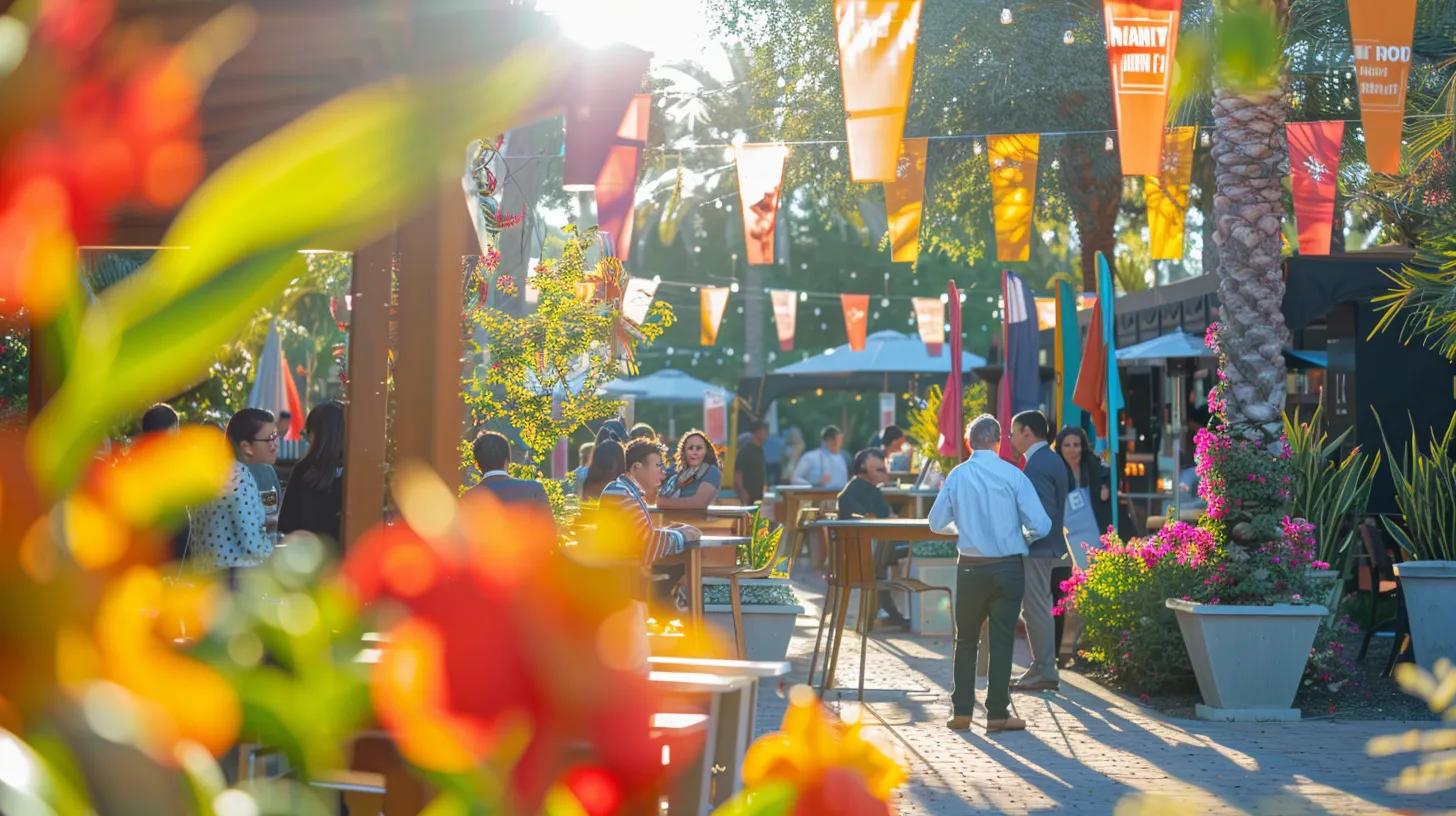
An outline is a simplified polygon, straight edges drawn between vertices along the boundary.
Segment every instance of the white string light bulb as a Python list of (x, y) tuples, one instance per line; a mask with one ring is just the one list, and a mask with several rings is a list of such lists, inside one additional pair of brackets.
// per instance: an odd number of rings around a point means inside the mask
[(1001, 10), (999, 19), (1001, 24), (1006, 25), (1012, 24), (1014, 20), (1012, 12), (1009, 6), (1003, 6), (1002, 10)]
[(1070, 29), (1064, 31), (1062, 39), (1063, 45), (1073, 45), (1075, 42), (1074, 32)]
[(1113, 152), (1115, 148), (1115, 144), (1112, 136), (1108, 135), (1105, 139), (1104, 148), (1106, 152)]

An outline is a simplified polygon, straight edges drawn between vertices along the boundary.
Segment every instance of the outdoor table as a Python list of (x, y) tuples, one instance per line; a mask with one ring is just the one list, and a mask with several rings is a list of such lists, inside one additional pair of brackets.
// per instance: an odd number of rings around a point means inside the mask
[(790, 552), (796, 551), (801, 544), (804, 530), (798, 523), (799, 511), (805, 505), (837, 498), (839, 490), (805, 485), (780, 485), (775, 489), (783, 504), (784, 512), (781, 523), (791, 531)]
[[(827, 519), (810, 522), (806, 527), (836, 530), (840, 535), (830, 537), (830, 547), (859, 546), (872, 546), (877, 543), (905, 541), (956, 540), (956, 533), (939, 533), (931, 530), (927, 519)], [(841, 587), (833, 614), (829, 643), (826, 647), (826, 662), (819, 689), (820, 696), (833, 685), (838, 656), (848, 609), (849, 589), (859, 589), (862, 593), (869, 590), (856, 586)], [(906, 560), (907, 570), (913, 562), (913, 546)], [(863, 678), (863, 665), (861, 665), (861, 682)], [(830, 562), (834, 563), (832, 552)]]
[(927, 517), (928, 509), (925, 505), (927, 500), (932, 501), (940, 493), (938, 489), (903, 487), (881, 487), (881, 492), (890, 506), (898, 512), (903, 512), (904, 517), (923, 518)]
[(719, 730), (717, 740), (712, 746), (715, 764), (723, 768), (729, 785), (714, 785), (712, 805), (720, 805), (742, 788), (741, 763), (756, 730), (756, 707), (760, 684), (772, 679), (782, 684), (792, 668), (787, 661), (757, 661), (668, 657), (650, 657), (648, 666), (654, 671), (692, 672), (724, 676), (747, 678), (751, 681), (734, 729), (727, 728), (727, 719), (723, 721), (725, 727)]
[(750, 506), (734, 505), (710, 505), (706, 508), (696, 509), (677, 508), (665, 509), (652, 505), (648, 510), (661, 521), (686, 523), (706, 530), (728, 532), (735, 535), (746, 534), (754, 508)]
[(701, 706), (707, 715), (706, 734), (703, 750), (694, 763), (677, 776), (671, 796), (672, 802), (681, 808), (673, 811), (698, 815), (712, 811), (717, 799), (727, 799), (733, 784), (722, 786), (725, 790), (720, 793), (717, 777), (721, 770), (737, 769), (742, 755), (730, 756), (726, 753), (736, 750), (736, 733), (742, 726), (742, 720), (750, 714), (751, 691), (757, 682), (755, 677), (747, 675), (726, 675), (696, 671), (669, 671), (653, 668), (647, 677), (655, 690), (669, 697), (685, 700), (695, 707)]

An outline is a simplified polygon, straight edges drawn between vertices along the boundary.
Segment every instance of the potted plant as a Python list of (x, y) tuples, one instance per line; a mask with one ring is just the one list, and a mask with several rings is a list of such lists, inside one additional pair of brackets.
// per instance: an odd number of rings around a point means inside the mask
[(784, 526), (775, 523), (756, 510), (753, 515), (748, 541), (740, 544), (738, 550), (739, 573), (733, 577), (709, 577), (703, 579), (703, 597), (705, 617), (722, 631), (733, 633), (732, 588), (737, 586), (744, 629), (745, 657), (750, 660), (784, 660), (793, 633), (796, 620), (804, 611), (795, 594), (789, 579), (787, 554), (781, 551)]
[(1306, 423), (1297, 413), (1295, 417), (1283, 416), (1284, 432), (1291, 454), (1290, 463), (1294, 474), (1291, 515), (1312, 522), (1318, 542), (1318, 560), (1331, 565), (1331, 569), (1317, 571), (1315, 576), (1329, 582), (1323, 600), (1333, 616), (1344, 585), (1350, 575), (1357, 549), (1352, 546), (1357, 525), (1366, 510), (1374, 477), (1382, 460), (1379, 451), (1371, 457), (1355, 446), (1341, 459), (1338, 454), (1353, 431), (1349, 429), (1332, 440), (1324, 430), (1321, 408), (1317, 408)]
[(1430, 671), (1440, 658), (1456, 659), (1456, 457), (1451, 456), (1451, 446), (1456, 440), (1456, 415), (1452, 417), (1443, 435), (1437, 438), (1434, 432), (1424, 449), (1414, 434), (1404, 457), (1395, 454), (1381, 427), (1401, 521), (1382, 516), (1385, 528), (1411, 559), (1395, 566), (1410, 624), (1415, 657), (1420, 665)]

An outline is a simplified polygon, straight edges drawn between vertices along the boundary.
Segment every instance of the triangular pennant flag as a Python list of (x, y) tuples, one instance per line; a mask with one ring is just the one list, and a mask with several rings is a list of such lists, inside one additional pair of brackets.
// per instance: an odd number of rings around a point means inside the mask
[(852, 351), (864, 351), (866, 342), (869, 299), (869, 294), (841, 294), (841, 301), (848, 342)]
[(1151, 258), (1155, 260), (1177, 260), (1183, 257), (1185, 224), (1197, 127), (1170, 128), (1164, 134), (1159, 175), (1144, 176), (1144, 187), (1147, 216), (1149, 221)]
[(896, 179), (884, 185), (887, 221), (893, 262), (916, 262), (918, 255), (928, 138), (916, 138), (902, 140), (900, 154), (896, 167)]
[(893, 182), (912, 82), (922, 0), (835, 0), (834, 9), (851, 177), (855, 183)]
[(630, 257), (634, 219), (635, 192), (641, 161), (641, 150), (647, 141), (651, 102), (651, 94), (636, 94), (630, 103), (618, 131), (616, 143), (611, 146), (597, 179), (594, 193), (600, 230), (608, 239), (614, 255), (625, 263)]
[(928, 356), (941, 356), (945, 339), (945, 303), (938, 298), (924, 297), (913, 297), (912, 303), (919, 335), (926, 346)]
[(788, 150), (785, 145), (776, 143), (738, 145), (734, 149), (748, 265), (770, 265), (774, 263), (774, 235), (783, 170)]
[(729, 287), (720, 287), (710, 286), (700, 288), (700, 344), (706, 346), (716, 345), (720, 324), (725, 312), (730, 292)]
[(1349, 0), (1348, 9), (1367, 160), (1372, 171), (1389, 174), (1399, 173), (1402, 130), (1410, 65), (1416, 6), (1416, 0)]
[(635, 323), (641, 324), (645, 319), (650, 308), (659, 282), (655, 279), (631, 278), (626, 285), (622, 301), (622, 310), (623, 316)]
[(796, 316), (798, 297), (796, 291), (786, 290), (770, 290), (779, 346), (780, 351), (788, 351), (793, 349), (796, 326)]
[(1031, 228), (1037, 178), (1039, 134), (989, 135), (987, 141), (993, 199), (993, 210), (998, 262), (1029, 261)]
[(1104, 0), (1104, 18), (1109, 66), (1119, 141), (1123, 175), (1157, 176), (1160, 172), (1160, 150), (1180, 16), (1181, 0)]
[(577, 68), (566, 95), (565, 114), (565, 156), (563, 172), (563, 189), (570, 191), (585, 191), (593, 188), (622, 125), (624, 116), (648, 69), (651, 55), (645, 51), (626, 45), (611, 45), (589, 53)]
[(1292, 194), (1300, 255), (1330, 255), (1339, 160), (1344, 128), (1343, 121), (1332, 121), (1287, 123), (1287, 129)]

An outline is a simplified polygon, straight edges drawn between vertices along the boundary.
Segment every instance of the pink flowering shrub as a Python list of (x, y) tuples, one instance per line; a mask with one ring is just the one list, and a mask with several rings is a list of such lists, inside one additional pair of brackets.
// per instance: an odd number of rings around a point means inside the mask
[[(1084, 622), (1080, 655), (1099, 666), (1115, 684), (1140, 691), (1155, 691), (1187, 682), (1193, 675), (1174, 614), (1164, 606), (1167, 598), (1180, 598), (1210, 604), (1314, 603), (1325, 591), (1309, 571), (1329, 567), (1317, 559), (1313, 525), (1304, 520), (1285, 518), (1280, 524), (1280, 538), (1253, 549), (1221, 547), (1212, 528), (1176, 522), (1151, 537), (1124, 542), (1111, 532), (1103, 538), (1104, 549), (1090, 552), (1088, 570), (1078, 571), (1061, 585), (1067, 596), (1055, 612), (1075, 610)], [(1331, 677), (1339, 666), (1332, 658), (1310, 666), (1320, 675)], [(1328, 651), (1328, 638), (1316, 646)]]

